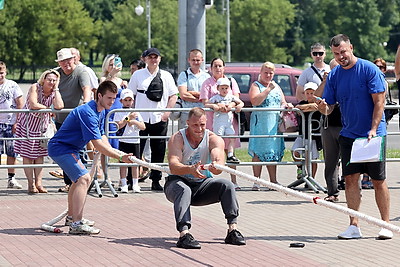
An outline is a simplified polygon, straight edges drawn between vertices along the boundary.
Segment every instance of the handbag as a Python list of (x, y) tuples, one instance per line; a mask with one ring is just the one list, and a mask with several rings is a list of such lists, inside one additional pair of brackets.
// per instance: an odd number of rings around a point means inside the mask
[[(387, 124), (393, 117), (395, 115), (399, 113), (399, 110), (397, 109), (386, 109), (384, 110), (386, 122)], [(392, 100), (390, 89), (388, 89), (389, 95), (389, 99), (387, 99), (386, 104), (387, 106), (396, 105), (398, 104)]]
[(41, 137), (45, 137), (47, 139), (40, 139), (39, 142), (40, 147), (47, 149), (48, 147), (48, 143), (51, 138), (55, 135), (56, 129), (55, 124), (51, 121), (50, 121), (46, 130), (44, 131), (42, 131)]
[(295, 112), (291, 111), (282, 111), (280, 115), (281, 118), (280, 121), (278, 128), (279, 132), (283, 133), (288, 132), (296, 132), (299, 130), (297, 118)]
[(156, 102), (160, 102), (162, 98), (163, 94), (163, 82), (161, 78), (161, 74), (159, 70), (158, 72), (151, 82), (147, 89), (145, 93), (148, 99)]

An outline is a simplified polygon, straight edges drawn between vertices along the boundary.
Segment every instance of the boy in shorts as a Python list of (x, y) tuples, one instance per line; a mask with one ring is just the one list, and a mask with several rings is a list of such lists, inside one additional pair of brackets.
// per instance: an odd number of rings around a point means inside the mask
[[(296, 158), (301, 157), (301, 152), (296, 149), (304, 148), (303, 142), (303, 135), (304, 137), (304, 143), (308, 143), (308, 128), (310, 124), (309, 120), (311, 120), (309, 116), (310, 112), (317, 111), (312, 114), (311, 121), (312, 133), (319, 133), (319, 129), (320, 127), (319, 123), (321, 116), (320, 112), (318, 112), (318, 106), (315, 102), (315, 98), (314, 93), (318, 86), (315, 82), (309, 82), (304, 85), (304, 92), (306, 99), (299, 102), (295, 107), (303, 111), (305, 118), (305, 133), (302, 132), (302, 119), (299, 120), (299, 133), (301, 136), (297, 137), (292, 147), (292, 153), (294, 161), (301, 161)], [(312, 143), (311, 147), (312, 155), (312, 160), (319, 159), (319, 150), (322, 150), (320, 136), (312, 136)], [(315, 177), (317, 170), (317, 163), (312, 163), (312, 172), (311, 177)], [(298, 165), (297, 178), (300, 179), (303, 175), (301, 165)], [(308, 164), (308, 159), (306, 154), (305, 156), (306, 160), (306, 164)]]
[[(117, 122), (119, 130), (118, 129), (117, 135), (125, 137), (139, 137), (139, 130), (143, 130), (146, 128), (141, 115), (137, 112), (116, 112), (114, 117), (114, 121)], [(120, 167), (120, 173), (121, 193), (128, 193), (128, 184), (132, 186), (132, 191), (135, 193), (140, 193), (140, 186), (138, 185), (139, 175), (139, 171), (137, 166), (131, 167), (132, 173), (132, 178), (127, 178), (127, 167)], [(126, 153), (132, 153), (136, 158), (140, 158), (140, 139), (136, 138), (130, 139), (119, 139), (119, 149)], [(120, 100), (124, 108), (132, 108), (134, 98), (133, 93), (130, 89), (125, 89), (121, 91), (121, 96)]]
[[(7, 71), (6, 64), (0, 60), (0, 109), (5, 110), (22, 109), (24, 104), (23, 97), (23, 93), (21, 89), (17, 83), (11, 80), (6, 79)], [(0, 138), (13, 138), (17, 126), (16, 121), (17, 117), (17, 113), (0, 113)], [(16, 159), (17, 154), (14, 153), (14, 140), (0, 140), (0, 148), (1, 154), (7, 154), (7, 165), (15, 165)], [(15, 168), (8, 168), (8, 188), (22, 189), (22, 186), (16, 181), (15, 176)], [(5, 151), (3, 150), (5, 147)]]
[[(234, 115), (231, 109), (234, 108), (239, 111), (245, 104), (238, 98), (233, 95), (228, 93), (230, 89), (230, 80), (227, 78), (220, 78), (217, 82), (217, 86), (218, 94), (213, 96), (205, 103), (205, 107), (214, 109), (213, 128), (213, 132), (220, 136), (225, 135), (235, 135), (233, 124)], [(237, 164), (241, 161), (235, 157), (234, 152), (234, 146), (235, 138), (228, 138), (229, 142), (227, 152), (227, 163), (233, 163)]]

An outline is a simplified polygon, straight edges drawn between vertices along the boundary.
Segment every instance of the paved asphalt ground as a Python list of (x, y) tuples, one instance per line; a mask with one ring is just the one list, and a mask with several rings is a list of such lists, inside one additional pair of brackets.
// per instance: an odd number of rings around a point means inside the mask
[[(69, 236), (67, 227), (62, 227), (63, 221), (58, 224), (65, 232), (58, 234), (45, 232), (39, 229), (41, 224), (53, 218), (66, 208), (67, 193), (57, 193), (58, 188), (63, 184), (61, 179), (51, 177), (48, 173), (49, 169), (45, 170), (44, 184), (49, 190), (49, 194), (30, 195), (26, 193), (27, 182), (21, 169), (17, 169), (17, 177), (24, 189), (6, 189), (5, 169), (0, 180), (0, 266), (377, 266), (398, 266), (400, 246), (400, 237), (397, 233), (392, 240), (375, 240), (380, 228), (362, 222), (363, 238), (358, 240), (339, 240), (335, 237), (347, 227), (348, 219), (346, 215), (275, 191), (264, 190), (257, 192), (251, 191), (251, 182), (238, 178), (243, 190), (237, 192), (240, 207), (239, 228), (247, 240), (247, 245), (239, 247), (223, 244), (226, 233), (226, 224), (219, 204), (192, 208), (193, 223), (192, 232), (202, 245), (202, 250), (188, 250), (180, 249), (175, 246), (178, 234), (175, 229), (172, 204), (167, 201), (163, 193), (156, 193), (149, 190), (150, 182), (141, 183), (143, 191), (141, 194), (120, 194), (117, 198), (113, 197), (108, 189), (104, 189), (102, 199), (93, 190), (88, 197), (85, 212), (85, 217), (95, 220), (102, 233), (96, 236)], [(400, 226), (398, 163), (388, 163), (388, 181), (390, 188), (392, 203), (390, 219), (393, 224)], [(363, 190), (361, 211), (369, 215), (378, 216), (373, 190)], [(278, 171), (278, 179), (284, 186), (295, 180), (295, 166), (279, 166)], [(118, 169), (110, 169), (110, 176), (113, 181), (118, 181)], [(318, 169), (317, 180), (323, 184), (323, 163)], [(305, 244), (305, 248), (290, 248), (289, 244), (294, 242), (301, 242)], [(302, 185), (297, 189), (315, 196), (325, 197), (323, 193), (317, 194), (305, 190)], [(251, 174), (251, 167), (238, 167), (240, 171)], [(341, 194), (339, 205), (345, 205), (343, 193)], [(267, 177), (264, 169), (264, 179)]]
[[(236, 192), (240, 206), (239, 229), (246, 238), (248, 245), (239, 247), (223, 244), (226, 233), (226, 223), (219, 204), (192, 208), (192, 233), (202, 246), (202, 250), (186, 250), (175, 247), (178, 235), (175, 229), (172, 204), (167, 201), (163, 193), (150, 192), (150, 181), (142, 183), (142, 194), (120, 194), (117, 198), (113, 197), (108, 189), (103, 189), (104, 196), (100, 199), (93, 190), (88, 196), (84, 216), (96, 221), (96, 226), (102, 230), (97, 236), (74, 236), (68, 234), (68, 228), (63, 226), (64, 220), (58, 224), (65, 232), (58, 234), (45, 232), (39, 229), (41, 224), (55, 217), (66, 208), (67, 194), (56, 192), (63, 184), (61, 179), (51, 177), (48, 173), (51, 169), (45, 169), (44, 184), (49, 191), (49, 194), (30, 195), (26, 194), (27, 182), (22, 169), (17, 169), (17, 177), (24, 189), (7, 189), (6, 170), (0, 168), (0, 243), (0, 266), (378, 266), (399, 266), (400, 236), (397, 232), (392, 240), (376, 240), (378, 227), (361, 222), (363, 238), (358, 240), (338, 240), (336, 236), (347, 228), (348, 217), (335, 211), (274, 191), (263, 190), (258, 192), (251, 191), (252, 184), (244, 179), (238, 178), (242, 190)], [(387, 165), (387, 173), (391, 196), (391, 223), (400, 226), (400, 196), (399, 163), (390, 161)], [(361, 212), (377, 217), (378, 213), (375, 203), (373, 190), (363, 190)], [(296, 170), (294, 166), (278, 166), (278, 179), (281, 184), (286, 185), (294, 181)], [(316, 179), (325, 186), (323, 176), (323, 164), (320, 163)], [(117, 169), (110, 169), (110, 178), (117, 182), (119, 175)], [(313, 196), (325, 197), (324, 193), (316, 194), (307, 190), (302, 185), (297, 188)], [(306, 244), (304, 248), (290, 248), (289, 244), (299, 242)], [(251, 168), (239, 166), (238, 170), (251, 174)], [(346, 205), (343, 192), (338, 205)], [(263, 178), (267, 179), (266, 169), (263, 169)]]

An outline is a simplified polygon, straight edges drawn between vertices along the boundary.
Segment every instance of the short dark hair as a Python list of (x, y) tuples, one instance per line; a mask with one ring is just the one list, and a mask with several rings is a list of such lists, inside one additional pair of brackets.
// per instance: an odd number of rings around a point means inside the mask
[(201, 50), (196, 48), (189, 51), (189, 58), (191, 53), (197, 54), (201, 54), (202, 55), (203, 54)]
[(135, 65), (139, 68), (137, 69), (142, 69), (146, 67), (146, 65), (143, 61), (139, 59), (137, 59), (133, 60), (130, 64), (131, 67), (131, 65)]
[(333, 37), (332, 38), (330, 42), (330, 47), (338, 47), (342, 41), (343, 42), (350, 43), (350, 40), (348, 36), (344, 34), (339, 34)]
[(204, 115), (206, 115), (205, 111), (203, 111), (205, 110), (199, 107), (195, 107), (193, 108), (189, 111), (188, 118), (189, 119), (193, 116), (200, 117)]
[(115, 83), (111, 81), (103, 81), (99, 86), (96, 92), (95, 96), (95, 100), (98, 100), (98, 95), (99, 93), (103, 96), (109, 91), (116, 94), (118, 93), (118, 89)]
[(314, 49), (321, 49), (325, 50), (325, 46), (322, 44), (318, 42), (316, 43), (314, 43), (311, 47), (311, 51)]
[(213, 67), (214, 62), (217, 60), (221, 60), (223, 64), (223, 66), (225, 66), (225, 62), (222, 58), (216, 57), (214, 58), (213, 58), (210, 64), (211, 67)]

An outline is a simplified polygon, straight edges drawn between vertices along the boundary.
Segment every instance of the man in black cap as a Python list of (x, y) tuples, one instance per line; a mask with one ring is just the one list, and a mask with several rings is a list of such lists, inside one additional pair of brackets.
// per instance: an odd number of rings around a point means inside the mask
[[(161, 59), (161, 54), (157, 48), (148, 48), (144, 54), (147, 67), (138, 71), (134, 72), (128, 85), (128, 89), (132, 90), (135, 96), (135, 108), (149, 108), (154, 110), (174, 107), (177, 99), (177, 95), (178, 91), (173, 78), (169, 72), (160, 69), (159, 66)], [(170, 112), (163, 112), (156, 111), (152, 112), (140, 112), (146, 125), (146, 129), (140, 132), (140, 136), (166, 136)], [(151, 163), (162, 163), (164, 159), (166, 147), (166, 139), (150, 139), (151, 157)], [(149, 100), (149, 94), (145, 94), (152, 82), (157, 76), (159, 72), (162, 83), (162, 97), (158, 100)], [(153, 170), (150, 175), (150, 179), (152, 180), (152, 185), (151, 189), (157, 191), (162, 191), (163, 189), (159, 182), (162, 176), (160, 171), (155, 171)], [(142, 156), (146, 140), (141, 138), (140, 149)]]

